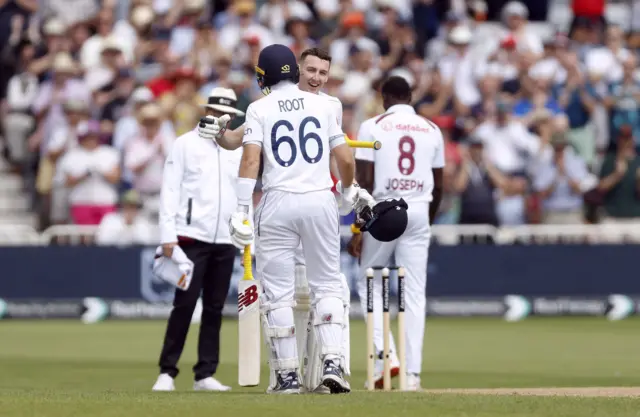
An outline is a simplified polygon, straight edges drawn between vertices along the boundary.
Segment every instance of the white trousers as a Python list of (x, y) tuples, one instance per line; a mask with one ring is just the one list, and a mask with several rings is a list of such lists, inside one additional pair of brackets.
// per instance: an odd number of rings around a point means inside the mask
[[(409, 204), (407, 229), (401, 237), (392, 242), (381, 242), (376, 240), (367, 233), (363, 233), (363, 240), (358, 288), (362, 311), (366, 312), (367, 297), (366, 284), (366, 269), (375, 266), (390, 266), (391, 255), (395, 255), (395, 265), (405, 267), (405, 318), (407, 334), (397, 336), (406, 338), (407, 372), (411, 373), (420, 374), (422, 366), (422, 353), (426, 312), (426, 280), (428, 253), (430, 238), (430, 230), (428, 214), (428, 204), (415, 203)], [(382, 309), (382, 287), (380, 275), (380, 271), (376, 271), (374, 282), (374, 341), (376, 352), (381, 352), (383, 348)], [(391, 350), (397, 354), (394, 338), (391, 336)]]
[[(343, 311), (343, 291), (340, 273), (340, 251), (339, 216), (336, 199), (330, 190), (299, 194), (288, 193), (272, 190), (264, 194), (255, 214), (256, 252), (256, 272), (264, 290), (265, 304), (279, 306), (271, 310), (271, 314), (267, 313), (269, 324), (275, 327), (294, 327), (293, 308), (280, 306), (293, 305), (295, 289), (294, 262), (296, 249), (302, 243), (308, 283), (311, 296), (311, 305), (317, 317), (327, 318), (326, 330), (321, 328), (323, 345), (339, 346), (342, 336), (342, 326), (337, 324), (331, 325), (331, 317), (338, 317)], [(281, 337), (275, 343), (277, 359), (292, 359), (298, 356), (294, 334), (289, 337)]]

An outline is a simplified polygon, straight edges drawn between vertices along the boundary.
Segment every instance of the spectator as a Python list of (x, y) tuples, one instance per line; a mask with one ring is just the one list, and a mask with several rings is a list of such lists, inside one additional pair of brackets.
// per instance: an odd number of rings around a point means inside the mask
[(483, 140), (472, 136), (468, 142), (468, 149), (461, 148), (461, 164), (453, 183), (453, 189), (460, 194), (460, 211), (459, 224), (485, 224), (498, 226), (498, 220), (494, 196), (495, 190), (506, 186), (507, 179), (485, 158)]
[(3, 118), (4, 133), (10, 161), (13, 165), (14, 171), (24, 173), (24, 165), (27, 161), (28, 152), (27, 145), (27, 138), (35, 127), (35, 121), (31, 112), (31, 108), (38, 93), (38, 78), (27, 70), (35, 55), (35, 47), (30, 41), (24, 41), (16, 48), (19, 54), (19, 60), (16, 74), (9, 79), (7, 94), (7, 112)]
[(531, 125), (532, 119), (537, 119), (540, 113), (544, 113), (544, 109), (553, 115), (557, 115), (561, 113), (560, 105), (553, 96), (549, 94), (551, 85), (551, 80), (547, 74), (541, 73), (535, 74), (530, 71), (529, 76), (531, 78), (530, 82), (524, 84), (522, 90), (524, 96), (513, 105), (513, 114), (519, 119), (528, 127)]
[(311, 20), (313, 16), (307, 5), (304, 2), (296, 0), (267, 0), (260, 8), (258, 14), (258, 21), (272, 33), (280, 43), (287, 33), (286, 32), (291, 20), (299, 22), (306, 22)]
[(530, 163), (540, 151), (539, 138), (528, 132), (523, 124), (516, 120), (512, 120), (509, 114), (511, 110), (508, 102), (502, 101), (497, 106), (496, 116), (478, 126), (474, 133), (477, 137), (483, 140), (487, 154), (487, 159), (501, 171), (509, 175), (514, 174), (521, 174), (526, 172)]
[(48, 163), (52, 166), (46, 171), (51, 171), (53, 175), (44, 177), (52, 181), (50, 186), (45, 187), (41, 185), (40, 191), (50, 190), (50, 195), (47, 193), (42, 196), (44, 204), (42, 216), (43, 226), (50, 223), (57, 224), (66, 224), (69, 220), (69, 191), (66, 185), (63, 167), (60, 162), (68, 152), (78, 146), (78, 131), (83, 128), (83, 123), (87, 121), (89, 114), (89, 108), (86, 102), (75, 100), (67, 100), (64, 104), (66, 123), (56, 127), (46, 148), (46, 159), (41, 162), (41, 167)]
[(623, 63), (633, 54), (625, 47), (624, 32), (619, 26), (609, 26), (606, 31), (605, 45), (591, 50), (585, 55), (585, 65), (589, 68), (597, 68), (605, 74), (607, 82), (620, 82), (623, 78), (624, 74), (623, 67)]
[(163, 121), (163, 109), (157, 104), (151, 103), (146, 105), (141, 109), (139, 118), (142, 129), (131, 141), (124, 152), (124, 165), (127, 170), (133, 173), (132, 185), (143, 196), (145, 203), (145, 207), (151, 215), (156, 216), (158, 211), (161, 185), (165, 159), (169, 153), (175, 137), (164, 135), (161, 129)]
[(421, 115), (429, 119), (441, 114), (454, 115), (453, 87), (451, 83), (445, 83), (441, 75), (440, 71), (436, 70), (431, 73), (431, 77), (428, 89), (425, 94), (415, 105), (416, 111)]
[(128, 45), (127, 48), (129, 49), (131, 56), (135, 56), (135, 47), (140, 39), (145, 38), (147, 34), (151, 29), (151, 25), (155, 17), (153, 8), (145, 4), (130, 7), (129, 19), (121, 19), (116, 22), (113, 29), (112, 34), (122, 40), (123, 44)]
[[(631, 56), (623, 62), (623, 79), (619, 82), (610, 83), (608, 94), (603, 101), (609, 112), (609, 131), (612, 138), (620, 137), (620, 128), (627, 125), (631, 126), (634, 138), (636, 141), (636, 146), (640, 146), (640, 83), (634, 75), (637, 67), (637, 57)], [(610, 149), (615, 149), (616, 145), (615, 141), (611, 141), (610, 145)]]
[(309, 37), (309, 26), (311, 22), (310, 18), (295, 17), (295, 16), (288, 19), (285, 26), (285, 36), (282, 43), (286, 45), (298, 56), (305, 50), (316, 46), (316, 42)]
[(589, 175), (584, 160), (569, 147), (569, 141), (564, 133), (556, 133), (552, 136), (550, 147), (545, 149), (546, 154), (542, 161), (538, 164), (533, 175), (533, 188), (538, 194), (542, 204), (543, 222), (547, 224), (578, 224), (583, 223), (583, 201), (581, 183)]
[(78, 136), (79, 146), (69, 151), (61, 161), (61, 171), (65, 177), (66, 185), (70, 190), (69, 200), (73, 223), (79, 225), (98, 225), (105, 215), (116, 210), (117, 196), (117, 185), (120, 181), (119, 154), (114, 148), (100, 143), (100, 132), (99, 121), (90, 121), (82, 124), (79, 128)]
[[(103, 51), (105, 39), (106, 41), (113, 30), (114, 22), (113, 14), (109, 9), (103, 8), (98, 14), (95, 26), (96, 33), (84, 43), (80, 51), (80, 62), (83, 68), (88, 69), (100, 66), (101, 64), (101, 55)], [(114, 41), (112, 37), (110, 41)]]
[(115, 35), (110, 35), (102, 40), (100, 51), (100, 63), (95, 67), (100, 67), (108, 69), (114, 74), (118, 74), (120, 70), (124, 69), (132, 61), (132, 57), (126, 55), (125, 53), (126, 49), (123, 41)]
[(256, 6), (254, 1), (250, 0), (236, 0), (231, 7), (235, 16), (234, 21), (228, 23), (219, 33), (219, 44), (230, 53), (234, 53), (241, 44), (243, 37), (250, 36), (255, 36), (260, 42), (261, 47), (265, 47), (275, 42), (274, 41), (272, 34), (267, 28), (255, 22), (255, 18)]
[(603, 162), (598, 189), (603, 196), (604, 216), (603, 223), (632, 223), (637, 222), (640, 215), (640, 158), (637, 154), (631, 126), (625, 125), (618, 129), (617, 150), (608, 154)]
[(459, 25), (452, 30), (449, 35), (449, 52), (438, 62), (437, 67), (444, 83), (452, 85), (453, 93), (452, 97), (455, 111), (462, 115), (465, 115), (469, 107), (477, 104), (480, 99), (480, 94), (475, 83), (474, 70), (476, 64), (474, 56), (471, 49), (471, 43), (473, 35), (472, 31), (465, 25)]
[(350, 68), (349, 56), (351, 55), (350, 51), (366, 51), (371, 54), (373, 61), (376, 65), (380, 55), (379, 48), (376, 42), (366, 36), (366, 23), (364, 14), (360, 12), (351, 12), (344, 15), (341, 21), (341, 27), (336, 33), (337, 39), (333, 40), (330, 45), (330, 53), (333, 65), (339, 65), (346, 68)]
[(525, 5), (518, 1), (511, 1), (506, 4), (502, 10), (501, 17), (508, 32), (513, 38), (515, 42), (516, 48), (520, 53), (528, 56), (534, 58), (541, 56), (543, 52), (543, 45), (540, 37), (531, 27), (528, 23), (528, 19), (529, 11)]
[(55, 58), (59, 53), (68, 52), (69, 46), (68, 39), (64, 38), (68, 27), (59, 19), (55, 17), (46, 21), (43, 27), (44, 42), (39, 43), (35, 59), (28, 68), (30, 72), (39, 77), (40, 81), (43, 81), (50, 70)]
[(216, 74), (213, 64), (218, 61), (219, 57), (224, 54), (222, 47), (217, 43), (217, 37), (212, 25), (206, 21), (201, 21), (196, 24), (196, 29), (195, 38), (192, 47), (185, 58), (185, 66), (193, 68), (198, 76), (205, 80), (214, 77)]
[(196, 25), (205, 8), (206, 3), (205, 0), (186, 0), (183, 4), (177, 21), (172, 30), (169, 50), (172, 54), (180, 58), (185, 57), (190, 51), (193, 45), (196, 34)]
[(444, 191), (438, 215), (435, 220), (435, 224), (456, 224), (459, 210), (457, 194), (454, 188), (454, 181), (463, 161), (457, 144), (452, 139), (452, 134), (455, 127), (455, 119), (451, 116), (440, 116), (431, 120), (440, 128), (443, 135), (445, 150), (445, 165), (443, 173)]
[(62, 52), (54, 56), (52, 66), (53, 74), (52, 79), (43, 83), (40, 87), (32, 108), (38, 122), (38, 131), (30, 140), (32, 149), (36, 149), (42, 145), (46, 145), (41, 142), (48, 140), (49, 136), (47, 132), (51, 132), (54, 126), (65, 122), (62, 107), (62, 103), (68, 99), (77, 99), (89, 103), (91, 99), (87, 87), (84, 82), (74, 78), (77, 70), (76, 64), (68, 53)]
[(135, 245), (150, 245), (157, 242), (158, 237), (154, 231), (154, 225), (139, 211), (143, 206), (142, 200), (139, 194), (134, 190), (129, 190), (121, 196), (118, 207), (119, 211), (106, 214), (101, 221), (96, 236), (96, 243), (99, 245), (122, 246)]
[(165, 93), (162, 97), (161, 104), (168, 114), (168, 118), (173, 124), (175, 131), (178, 136), (183, 134), (192, 129), (197, 123), (200, 117), (200, 106), (203, 100), (198, 91), (200, 80), (195, 71), (189, 68), (181, 68), (173, 74), (171, 81), (174, 85), (173, 91)]
[(568, 117), (570, 130), (568, 134), (568, 139), (579, 155), (588, 164), (593, 164), (595, 156), (595, 132), (590, 122), (597, 106), (595, 88), (582, 72), (580, 68), (577, 55), (572, 52), (567, 52), (560, 58), (566, 70), (567, 74), (566, 82), (555, 87), (553, 93), (557, 100), (559, 105), (564, 111)]

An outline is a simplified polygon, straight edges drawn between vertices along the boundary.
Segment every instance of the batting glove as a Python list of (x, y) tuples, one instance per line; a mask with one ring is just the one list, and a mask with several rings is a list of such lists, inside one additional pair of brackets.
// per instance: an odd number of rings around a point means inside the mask
[(336, 184), (336, 189), (339, 194), (338, 204), (340, 216), (348, 215), (354, 208), (354, 206), (358, 199), (358, 193), (360, 189), (358, 185), (354, 184), (349, 187), (344, 188), (340, 180)]
[(229, 227), (231, 240), (234, 246), (243, 250), (246, 246), (251, 244), (254, 236), (253, 233), (253, 227), (249, 223), (245, 224), (248, 219), (248, 214), (243, 211), (237, 211), (230, 216)]
[(226, 114), (219, 118), (216, 118), (212, 116), (206, 116), (201, 119), (198, 125), (198, 135), (204, 139), (213, 140), (221, 138), (227, 130), (227, 126), (230, 120), (230, 116)]

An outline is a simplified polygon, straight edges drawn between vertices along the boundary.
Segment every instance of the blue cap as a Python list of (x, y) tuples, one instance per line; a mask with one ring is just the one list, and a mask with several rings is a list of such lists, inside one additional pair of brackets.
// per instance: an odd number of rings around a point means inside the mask
[(255, 69), (259, 82), (263, 82), (262, 88), (272, 86), (283, 80), (290, 80), (296, 83), (299, 73), (296, 58), (291, 49), (284, 45), (280, 44), (276, 44), (265, 47), (260, 53), (258, 63)]

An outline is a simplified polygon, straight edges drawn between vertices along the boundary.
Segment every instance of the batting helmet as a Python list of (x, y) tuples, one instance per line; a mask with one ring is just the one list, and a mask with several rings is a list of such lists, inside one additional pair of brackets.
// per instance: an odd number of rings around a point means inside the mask
[(406, 229), (408, 222), (408, 217), (407, 213), (408, 205), (402, 198), (399, 200), (389, 199), (376, 204), (373, 208), (365, 207), (358, 215), (357, 223), (363, 224), (360, 228), (360, 232), (369, 232), (373, 238), (379, 241), (386, 242), (392, 241), (400, 237)]
[(299, 78), (299, 70), (295, 56), (291, 49), (284, 45), (280, 44), (276, 44), (265, 47), (260, 53), (258, 63), (255, 68), (258, 84), (264, 93), (268, 94), (271, 87), (281, 81), (287, 80), (292, 82), (297, 83)]

